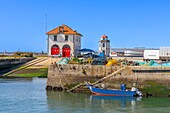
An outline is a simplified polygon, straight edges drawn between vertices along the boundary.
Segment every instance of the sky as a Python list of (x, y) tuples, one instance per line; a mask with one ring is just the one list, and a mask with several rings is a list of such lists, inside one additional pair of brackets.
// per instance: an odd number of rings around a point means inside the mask
[(0, 52), (6, 51), (11, 52), (19, 51), (30, 52), (47, 52), (47, 36), (45, 33), (63, 24), (67, 25), (83, 35), (82, 40), (82, 48), (89, 48), (98, 51), (98, 42), (103, 34), (107, 35), (109, 39), (112, 48), (132, 48), (136, 47), (157, 48), (161, 46), (170, 46), (170, 0), (0, 0)]

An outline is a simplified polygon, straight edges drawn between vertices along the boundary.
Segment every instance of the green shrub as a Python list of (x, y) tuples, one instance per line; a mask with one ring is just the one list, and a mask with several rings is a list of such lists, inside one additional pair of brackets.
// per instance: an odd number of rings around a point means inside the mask
[(27, 57), (33, 57), (33, 53), (31, 52), (16, 52), (12, 55), (14, 56)]

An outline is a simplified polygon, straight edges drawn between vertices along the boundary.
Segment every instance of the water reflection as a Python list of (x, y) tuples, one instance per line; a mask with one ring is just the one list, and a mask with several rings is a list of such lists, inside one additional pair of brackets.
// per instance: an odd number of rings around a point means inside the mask
[[(86, 112), (87, 111), (88, 111), (90, 99), (89, 101), (89, 95), (84, 94), (72, 93), (61, 92), (47, 91), (47, 99), (48, 109), (50, 109), (50, 111), (64, 112), (79, 112), (83, 110)], [(86, 108), (88, 109), (85, 109)]]
[(71, 93), (61, 92), (57, 92), (49, 91), (51, 92), (47, 92), (47, 102), (48, 108), (50, 111), (65, 112), (70, 111), (68, 112), (72, 112), (95, 113), (104, 113), (118, 112), (133, 112), (136, 110), (137, 102), (140, 102), (136, 99), (138, 98), (128, 97), (123, 97), (105, 96), (93, 96), (86, 94)]
[(125, 96), (99, 96), (94, 95), (90, 96), (90, 99), (92, 103), (99, 102), (102, 104), (108, 103), (109, 102), (113, 102), (111, 103), (115, 105), (114, 106), (126, 107), (129, 106), (135, 106), (136, 105), (136, 101), (141, 101), (142, 98), (129, 97)]
[(99, 105), (100, 105), (101, 108), (105, 108), (109, 106), (111, 106), (108, 108), (112, 108), (111, 107), (115, 110), (113, 111), (130, 112), (135, 112), (135, 110), (137, 106), (138, 102), (139, 102), (143, 99), (141, 98), (132, 97), (122, 96), (99, 96), (93, 95), (91, 96), (90, 97), (90, 98), (92, 105), (96, 103)]

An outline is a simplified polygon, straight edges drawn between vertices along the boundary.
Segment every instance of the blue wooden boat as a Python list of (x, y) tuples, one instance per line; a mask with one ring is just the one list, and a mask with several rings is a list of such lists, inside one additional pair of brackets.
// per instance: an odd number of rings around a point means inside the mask
[(137, 96), (137, 95), (136, 91), (131, 91), (123, 89), (123, 90), (114, 89), (110, 89), (96, 88), (92, 86), (91, 85), (86, 83), (86, 85), (90, 90), (93, 94), (103, 96), (131, 96), (132, 97)]

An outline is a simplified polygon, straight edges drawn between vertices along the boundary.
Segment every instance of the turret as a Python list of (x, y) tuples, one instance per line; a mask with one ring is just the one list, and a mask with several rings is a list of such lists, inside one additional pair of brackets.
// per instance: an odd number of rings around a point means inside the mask
[(108, 36), (106, 36), (105, 34), (101, 36), (101, 40), (99, 42), (99, 52), (103, 52), (105, 55), (105, 56), (109, 57), (110, 51), (110, 40), (108, 40)]

